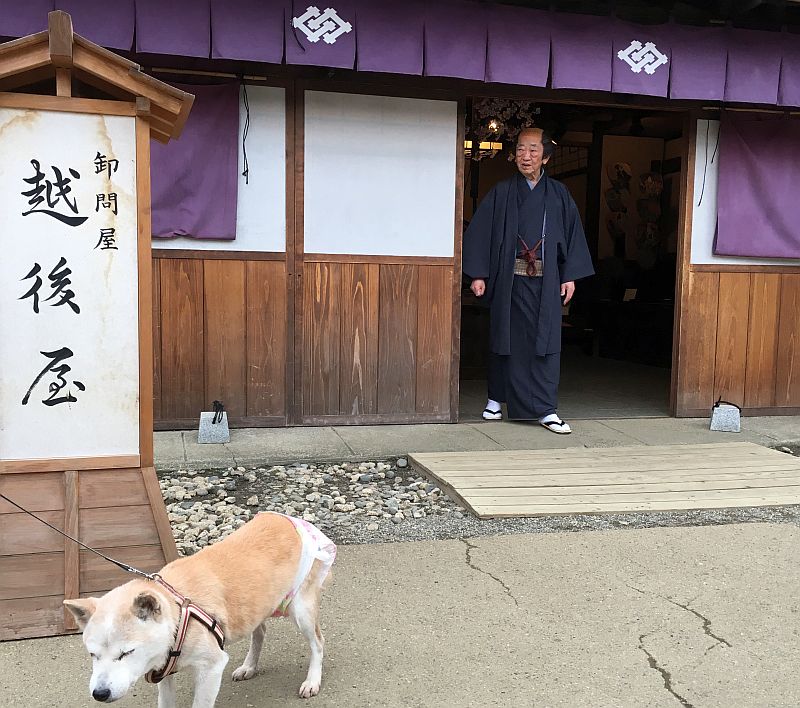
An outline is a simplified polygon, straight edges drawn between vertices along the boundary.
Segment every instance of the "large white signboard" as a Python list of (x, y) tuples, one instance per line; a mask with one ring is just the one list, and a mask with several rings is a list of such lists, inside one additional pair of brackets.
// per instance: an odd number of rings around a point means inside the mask
[(139, 454), (139, 380), (136, 168), (135, 161), (135, 118), (0, 108), (0, 460), (130, 455)]

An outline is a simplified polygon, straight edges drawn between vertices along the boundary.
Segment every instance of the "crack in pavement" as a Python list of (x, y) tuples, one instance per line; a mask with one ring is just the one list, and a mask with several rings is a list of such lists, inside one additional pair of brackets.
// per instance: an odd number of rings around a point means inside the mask
[(674, 690), (672, 686), (672, 678), (669, 672), (658, 664), (655, 658), (644, 646), (644, 639), (651, 634), (642, 634), (639, 638), (639, 648), (647, 657), (649, 666), (660, 673), (664, 682), (664, 686), (667, 691), (680, 702), (683, 708), (693, 708), (695, 707)]
[(718, 644), (723, 644), (731, 648), (732, 646), (728, 641), (712, 632), (710, 628), (711, 624), (710, 620), (695, 610), (690, 607), (688, 603), (685, 606), (670, 598), (664, 598), (669, 602), (693, 614), (703, 622), (703, 629), (706, 634), (707, 635), (717, 641)]
[(350, 453), (351, 455), (356, 456), (356, 452), (355, 451), (344, 438), (336, 427), (331, 427), (331, 429), (334, 433), (343, 443)]
[(517, 607), (519, 607), (519, 603), (512, 593), (509, 587), (499, 578), (493, 574), (478, 567), (472, 562), (471, 554), (472, 550), (478, 549), (478, 546), (470, 543), (467, 539), (460, 539), (466, 544), (466, 563), (470, 568), (486, 575), (490, 577), (498, 583), (503, 588), (506, 593), (513, 601)]
[(668, 602), (692, 614), (702, 621), (704, 633), (716, 641), (716, 644), (710, 648), (723, 644), (732, 649), (732, 645), (725, 639), (715, 634), (711, 630), (711, 621), (707, 618), (689, 606), (691, 600), (684, 605), (668, 597), (663, 596), (656, 593), (646, 591), (626, 583), (627, 587), (644, 595), (652, 595)]

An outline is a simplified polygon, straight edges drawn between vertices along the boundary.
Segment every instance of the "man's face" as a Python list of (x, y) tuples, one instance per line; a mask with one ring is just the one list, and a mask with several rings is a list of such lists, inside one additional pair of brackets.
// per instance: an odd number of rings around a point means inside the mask
[(516, 147), (516, 164), (520, 172), (528, 179), (533, 180), (538, 179), (543, 164), (546, 164), (549, 159), (544, 157), (544, 150), (542, 142), (542, 131), (539, 129), (530, 129), (522, 131), (519, 136)]

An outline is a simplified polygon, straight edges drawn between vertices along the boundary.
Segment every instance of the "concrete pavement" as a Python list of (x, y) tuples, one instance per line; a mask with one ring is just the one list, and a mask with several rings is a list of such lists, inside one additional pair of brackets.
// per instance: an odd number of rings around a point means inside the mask
[(197, 431), (155, 432), (155, 456), (157, 469), (222, 468), (234, 465), (249, 465), (381, 459), (419, 452), (474, 451), (490, 450), (673, 444), (734, 441), (749, 441), (770, 446), (800, 443), (800, 417), (790, 416), (744, 417), (740, 434), (710, 432), (708, 419), (644, 418), (593, 420), (570, 420), (574, 433), (566, 436), (556, 435), (537, 425), (505, 422), (420, 425), (361, 426), (232, 429), (230, 444), (197, 444)]
[[(727, 526), (501, 536), (477, 539), (342, 547), (323, 604), (323, 627), (327, 640), (322, 694), (307, 704), (317, 708), (351, 706), (529, 706), (563, 708), (778, 708), (800, 705), (800, 686), (796, 679), (800, 617), (796, 600), (800, 527), (790, 524), (744, 524)], [(0, 690), (5, 708), (96, 705), (88, 695), (89, 661), (77, 637), (0, 643)], [(245, 655), (245, 642), (235, 645), (217, 705), (221, 708), (302, 705), (295, 693), (306, 672), (308, 654), (298, 632), (285, 620), (270, 622), (260, 673), (249, 682), (234, 684), (227, 677)], [(156, 688), (142, 683), (121, 704), (133, 708), (155, 705)], [(187, 676), (180, 676), (180, 705), (189, 705)]]

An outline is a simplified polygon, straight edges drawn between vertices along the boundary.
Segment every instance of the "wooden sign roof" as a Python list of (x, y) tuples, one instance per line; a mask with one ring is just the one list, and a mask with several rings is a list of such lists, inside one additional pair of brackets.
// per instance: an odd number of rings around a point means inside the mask
[(136, 103), (139, 115), (143, 115), (151, 123), (151, 136), (164, 143), (180, 136), (195, 97), (143, 73), (140, 66), (74, 33), (70, 15), (59, 10), (48, 13), (48, 30), (15, 40), (0, 45), (0, 92), (15, 89), (56, 77), (59, 95), (70, 95), (69, 88), (62, 90), (65, 81), (68, 86), (73, 77), (115, 98)]

